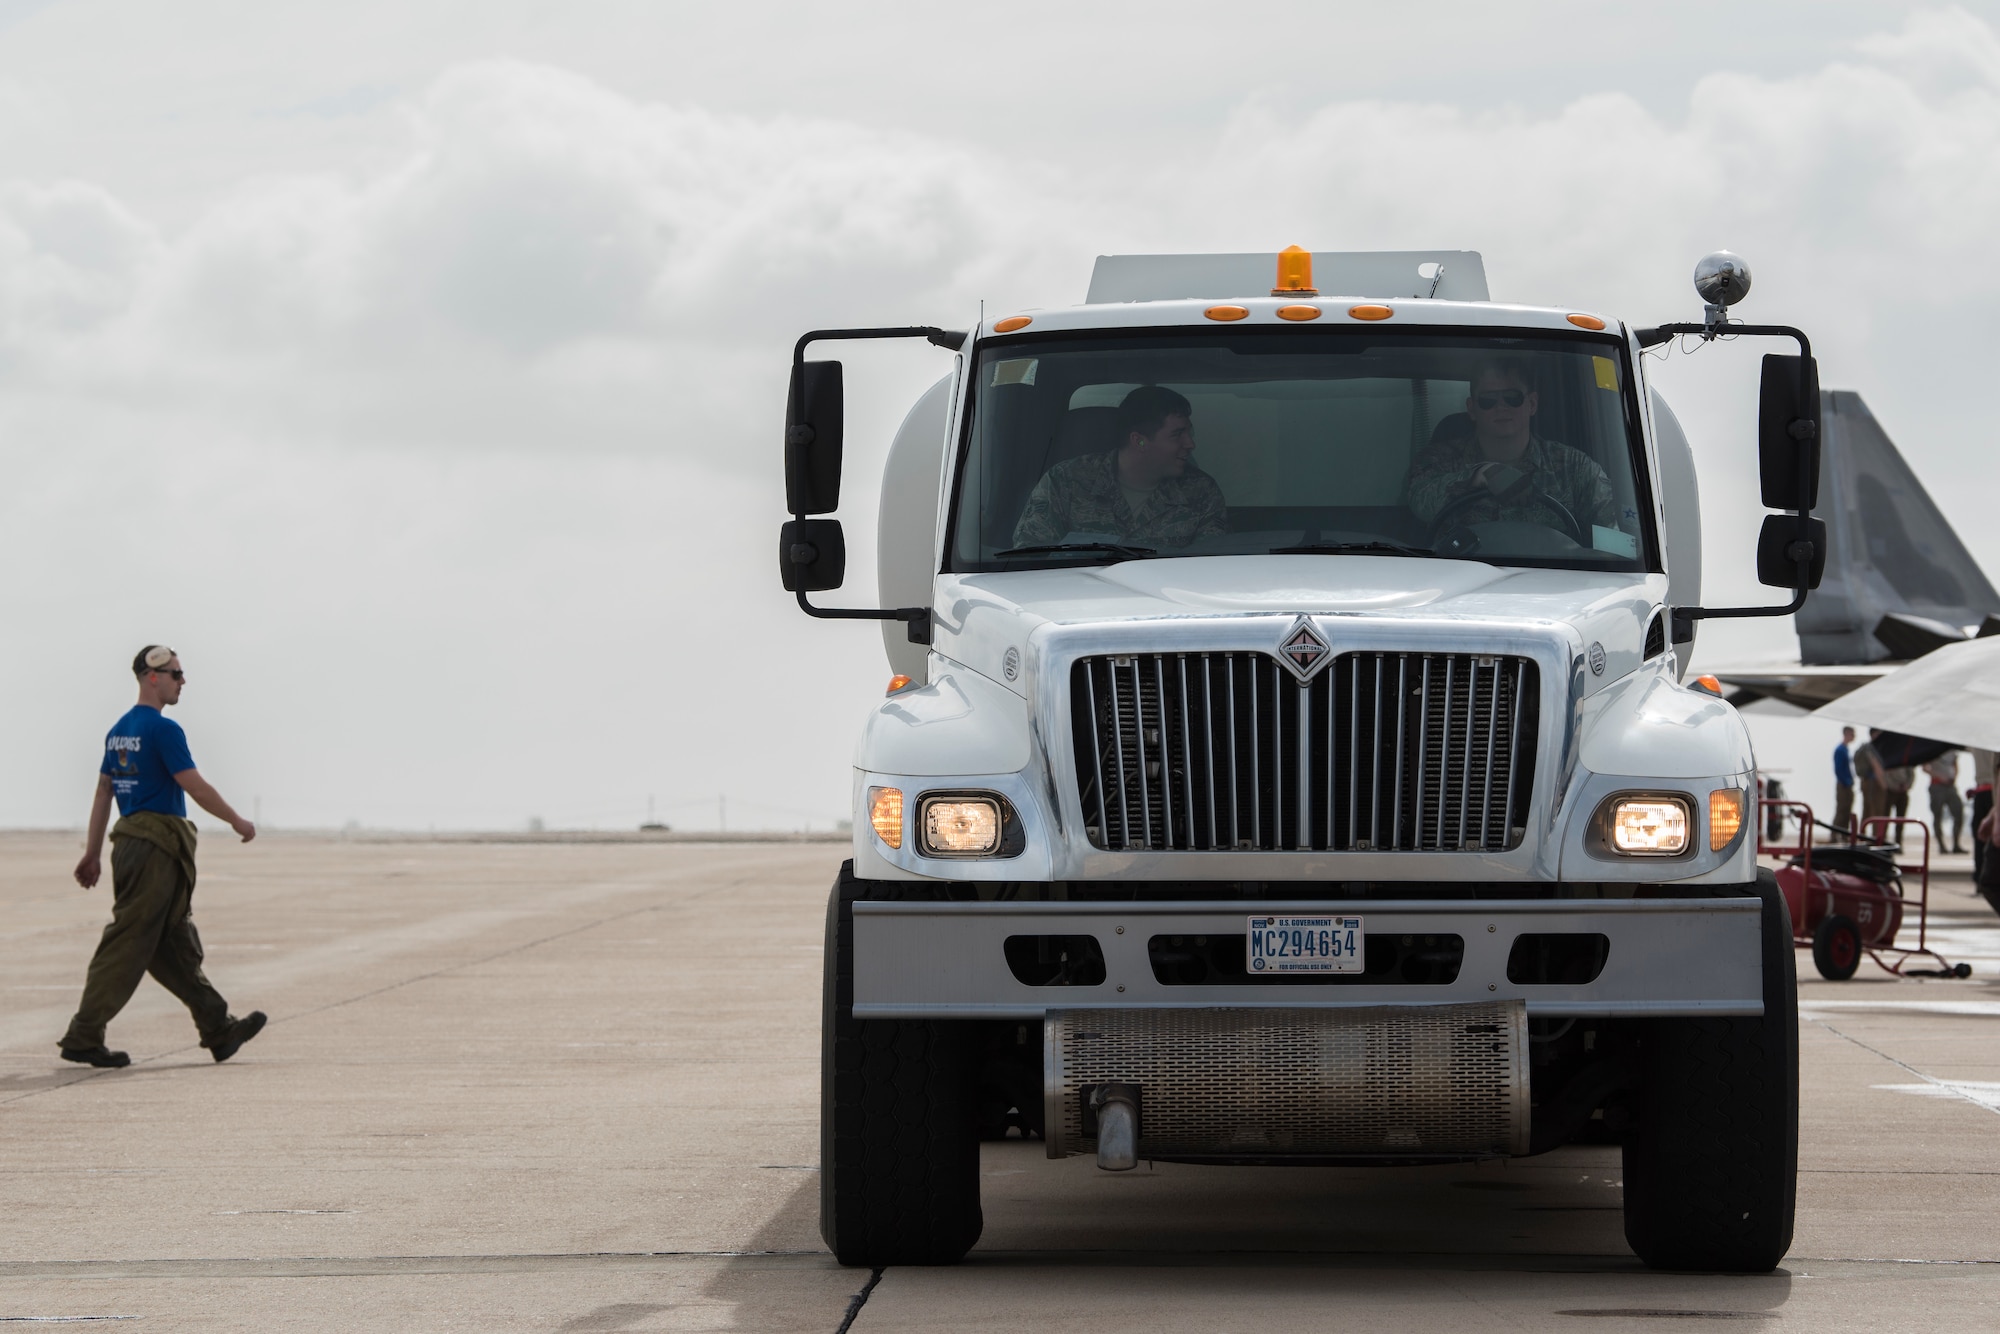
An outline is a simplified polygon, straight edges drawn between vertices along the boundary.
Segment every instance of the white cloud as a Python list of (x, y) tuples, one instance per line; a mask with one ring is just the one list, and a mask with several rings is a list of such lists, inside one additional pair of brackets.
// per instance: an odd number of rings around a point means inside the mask
[[(1715, 73), (1692, 86), (1685, 113), (1668, 117), (1623, 92), (1586, 91), (1552, 110), (1368, 98), (1290, 116), (1254, 99), (1160, 155), (1005, 152), (956, 135), (947, 116), (916, 130), (868, 128), (792, 113), (754, 116), (632, 98), (574, 72), (514, 60), (456, 64), (399, 107), (369, 167), (248, 174), (186, 224), (155, 223), (88, 182), (0, 181), (0, 548), (10, 555), (0, 597), (20, 642), (52, 645), (29, 686), (52, 701), (11, 750), (36, 757), (0, 783), (0, 822), (77, 818), (38, 773), (72, 757), (123, 687), (113, 666), (147, 636), (179, 642), (232, 697), (199, 703), (212, 745), (290, 821), (497, 822), (564, 812), (567, 793), (760, 792), (771, 809), (841, 814), (850, 723), (881, 674), (873, 628), (805, 623), (777, 592), (768, 551), (779, 516), (775, 426), (791, 339), (812, 325), (963, 321), (982, 296), (1007, 307), (1077, 300), (1093, 254), (1118, 250), (1448, 246), (1483, 249), (1499, 297), (1571, 303), (1640, 321), (1694, 314), (1687, 274), (1699, 253), (1726, 243), (1751, 258), (1759, 280), (1746, 315), (1801, 323), (1816, 335), (1829, 383), (1861, 388), (1989, 565), (2000, 553), (1985, 524), (1993, 234), (2000, 229), (2000, 40), (1976, 17), (1923, 13), (1818, 69), (1784, 78)], [(1757, 595), (1741, 575), (1756, 520), (1730, 482), (1747, 476), (1753, 350), (1714, 348), (1659, 372), (1702, 439), (1718, 597)], [(870, 349), (850, 355), (852, 568), (867, 570), (879, 449), (910, 398), (944, 363), (932, 349)], [(332, 642), (360, 665), (330, 693), (297, 677), (299, 646)], [(300, 735), (292, 712), (335, 720)]]

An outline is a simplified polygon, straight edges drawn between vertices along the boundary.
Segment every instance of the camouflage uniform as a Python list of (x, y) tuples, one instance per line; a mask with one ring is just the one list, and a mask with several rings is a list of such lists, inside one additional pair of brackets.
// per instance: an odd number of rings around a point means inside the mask
[[(1531, 437), (1526, 451), (1508, 464), (1530, 475), (1532, 490), (1543, 492), (1565, 505), (1584, 530), (1582, 537), (1587, 546), (1593, 524), (1637, 535), (1636, 512), (1620, 509), (1605, 471), (1583, 452), (1557, 442)], [(1435, 443), (1419, 453), (1408, 477), (1408, 507), (1420, 521), (1430, 524), (1452, 499), (1473, 490), (1472, 473), (1487, 461), (1474, 437)], [(1547, 506), (1528, 495), (1514, 501), (1488, 495), (1479, 487), (1483, 499), (1455, 511), (1459, 521), (1469, 523), (1515, 520), (1553, 526), (1560, 522)]]
[(1215, 480), (1189, 462), (1181, 475), (1167, 477), (1148, 493), (1135, 512), (1119, 483), (1116, 450), (1070, 458), (1047, 471), (1032, 490), (1012, 535), (1015, 547), (1061, 543), (1072, 534), (1089, 534), (1152, 547), (1184, 547), (1197, 538), (1227, 532), (1226, 503)]

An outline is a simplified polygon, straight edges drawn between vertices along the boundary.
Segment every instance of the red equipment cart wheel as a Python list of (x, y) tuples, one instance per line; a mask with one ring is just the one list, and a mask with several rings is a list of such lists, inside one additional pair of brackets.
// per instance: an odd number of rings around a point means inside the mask
[(1835, 914), (1824, 918), (1814, 934), (1813, 955), (1817, 970), (1826, 980), (1841, 981), (1850, 979), (1858, 969), (1862, 951), (1861, 938), (1856, 924), (1846, 916)]

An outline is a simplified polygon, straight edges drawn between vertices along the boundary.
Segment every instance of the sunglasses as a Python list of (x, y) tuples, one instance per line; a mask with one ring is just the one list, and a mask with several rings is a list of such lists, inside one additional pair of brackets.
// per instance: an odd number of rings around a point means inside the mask
[(151, 674), (164, 675), (168, 676), (177, 683), (184, 682), (184, 671), (180, 669), (169, 670), (165, 669), (149, 669)]
[(1517, 408), (1523, 405), (1528, 392), (1517, 388), (1505, 391), (1483, 392), (1475, 396), (1476, 405), (1481, 410), (1491, 410), (1503, 402), (1510, 408)]

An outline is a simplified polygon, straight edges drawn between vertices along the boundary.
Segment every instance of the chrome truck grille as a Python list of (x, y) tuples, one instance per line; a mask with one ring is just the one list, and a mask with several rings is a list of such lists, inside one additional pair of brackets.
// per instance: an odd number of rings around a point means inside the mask
[(1091, 1090), (1103, 1083), (1139, 1086), (1138, 1157), (1181, 1158), (1472, 1156), (1526, 1153), (1530, 1128), (1528, 1048), (1524, 1002), (1499, 1001), (1466, 1005), (1345, 1009), (1058, 1011), (1046, 1019), (1045, 1122), (1049, 1157), (1094, 1152), (1094, 1126), (1086, 1117)]
[(1097, 656), (1077, 661), (1071, 676), (1072, 722), (1084, 822), (1092, 845), (1106, 850), (1347, 850), (1478, 851), (1510, 848), (1523, 836), (1534, 758), (1537, 693), (1533, 661), (1513, 656), (1352, 651), (1302, 684), (1274, 657), (1256, 651)]

